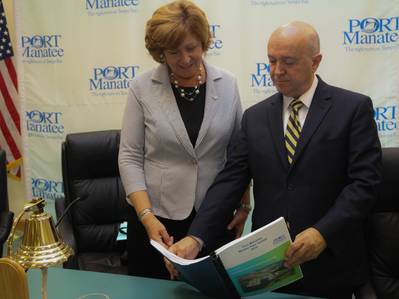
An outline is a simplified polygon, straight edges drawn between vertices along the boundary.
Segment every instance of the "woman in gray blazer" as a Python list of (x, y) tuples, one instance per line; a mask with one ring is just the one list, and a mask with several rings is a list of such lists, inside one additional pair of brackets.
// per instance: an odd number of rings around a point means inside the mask
[[(203, 11), (190, 1), (183, 0), (170, 3), (157, 9), (147, 23), (145, 41), (149, 53), (160, 65), (134, 79), (131, 83), (122, 125), (119, 158), (119, 167), (122, 180), (129, 202), (132, 206), (128, 223), (128, 252), (129, 274), (168, 279), (169, 275), (164, 266), (162, 258), (151, 246), (147, 240), (152, 239), (167, 247), (185, 236), (194, 216), (215, 176), (223, 167), (230, 147), (240, 124), (242, 111), (236, 80), (231, 74), (208, 64), (202, 58), (209, 46), (211, 38), (208, 21)], [(229, 226), (230, 231), (234, 226), (240, 236), (248, 213), (249, 199), (248, 192), (243, 197), (243, 206), (237, 210)], [(227, 235), (220, 236), (221, 242), (228, 241)]]

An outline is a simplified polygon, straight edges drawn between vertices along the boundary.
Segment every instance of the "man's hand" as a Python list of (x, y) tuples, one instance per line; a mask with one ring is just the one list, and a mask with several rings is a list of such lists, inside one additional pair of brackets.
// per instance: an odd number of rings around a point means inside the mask
[[(169, 251), (180, 257), (187, 259), (192, 259), (196, 258), (200, 250), (200, 244), (193, 237), (189, 236), (188, 236), (179, 241), (168, 248)], [(165, 259), (165, 264), (171, 276), (172, 280), (178, 277), (179, 273), (167, 259)]]
[[(242, 234), (244, 229), (246, 220), (250, 211), (251, 211), (250, 200), (250, 186), (248, 186), (241, 199), (241, 207), (237, 209), (232, 220), (228, 225), (227, 228), (229, 230), (235, 229), (235, 239), (239, 238)], [(248, 206), (247, 208), (243, 208), (242, 205)]]
[(235, 213), (233, 218), (232, 221), (228, 224), (227, 229), (230, 230), (235, 229), (235, 237), (236, 239), (240, 237), (242, 235), (247, 217), (248, 217), (249, 211), (245, 210), (246, 209), (239, 208)]
[(142, 220), (142, 224), (143, 224), (146, 230), (148, 237), (153, 240), (157, 242), (167, 248), (173, 244), (173, 236), (169, 236), (169, 235), (164, 225), (151, 213), (148, 213), (150, 214), (144, 216)]
[(312, 227), (311, 227), (298, 234), (295, 238), (294, 242), (290, 245), (285, 254), (285, 261), (284, 266), (288, 268), (298, 265), (310, 260), (316, 259), (320, 254), (327, 246), (326, 242), (324, 238), (319, 231)]

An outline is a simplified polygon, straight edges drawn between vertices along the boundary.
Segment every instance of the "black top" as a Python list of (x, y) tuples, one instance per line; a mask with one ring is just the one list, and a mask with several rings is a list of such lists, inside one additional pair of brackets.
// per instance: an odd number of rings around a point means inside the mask
[[(175, 97), (181, 116), (186, 128), (188, 135), (194, 148), (196, 142), (203, 119), (205, 105), (206, 83), (200, 85), (199, 90), (200, 91), (193, 101), (190, 101), (180, 96), (179, 91), (171, 83)], [(188, 88), (183, 88), (189, 93), (194, 90), (194, 87)]]

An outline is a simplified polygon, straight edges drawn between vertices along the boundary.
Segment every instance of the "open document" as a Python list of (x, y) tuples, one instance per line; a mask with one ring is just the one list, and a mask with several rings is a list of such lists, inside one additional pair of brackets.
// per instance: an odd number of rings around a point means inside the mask
[(151, 244), (169, 260), (180, 273), (182, 279), (208, 296), (222, 298), (232, 298), (247, 297), (276, 289), (302, 278), (302, 272), (299, 266), (289, 269), (283, 266), (285, 252), (291, 242), (290, 236), (284, 218), (280, 218), (254, 231), (219, 248), (208, 256), (193, 260), (184, 259), (175, 255), (156, 242), (151, 239)]

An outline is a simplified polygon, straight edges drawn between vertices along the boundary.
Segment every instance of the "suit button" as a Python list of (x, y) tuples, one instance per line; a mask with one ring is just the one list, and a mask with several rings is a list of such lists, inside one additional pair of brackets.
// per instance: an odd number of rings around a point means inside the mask
[(287, 190), (292, 191), (296, 188), (295, 187), (293, 184), (288, 184), (287, 186)]

